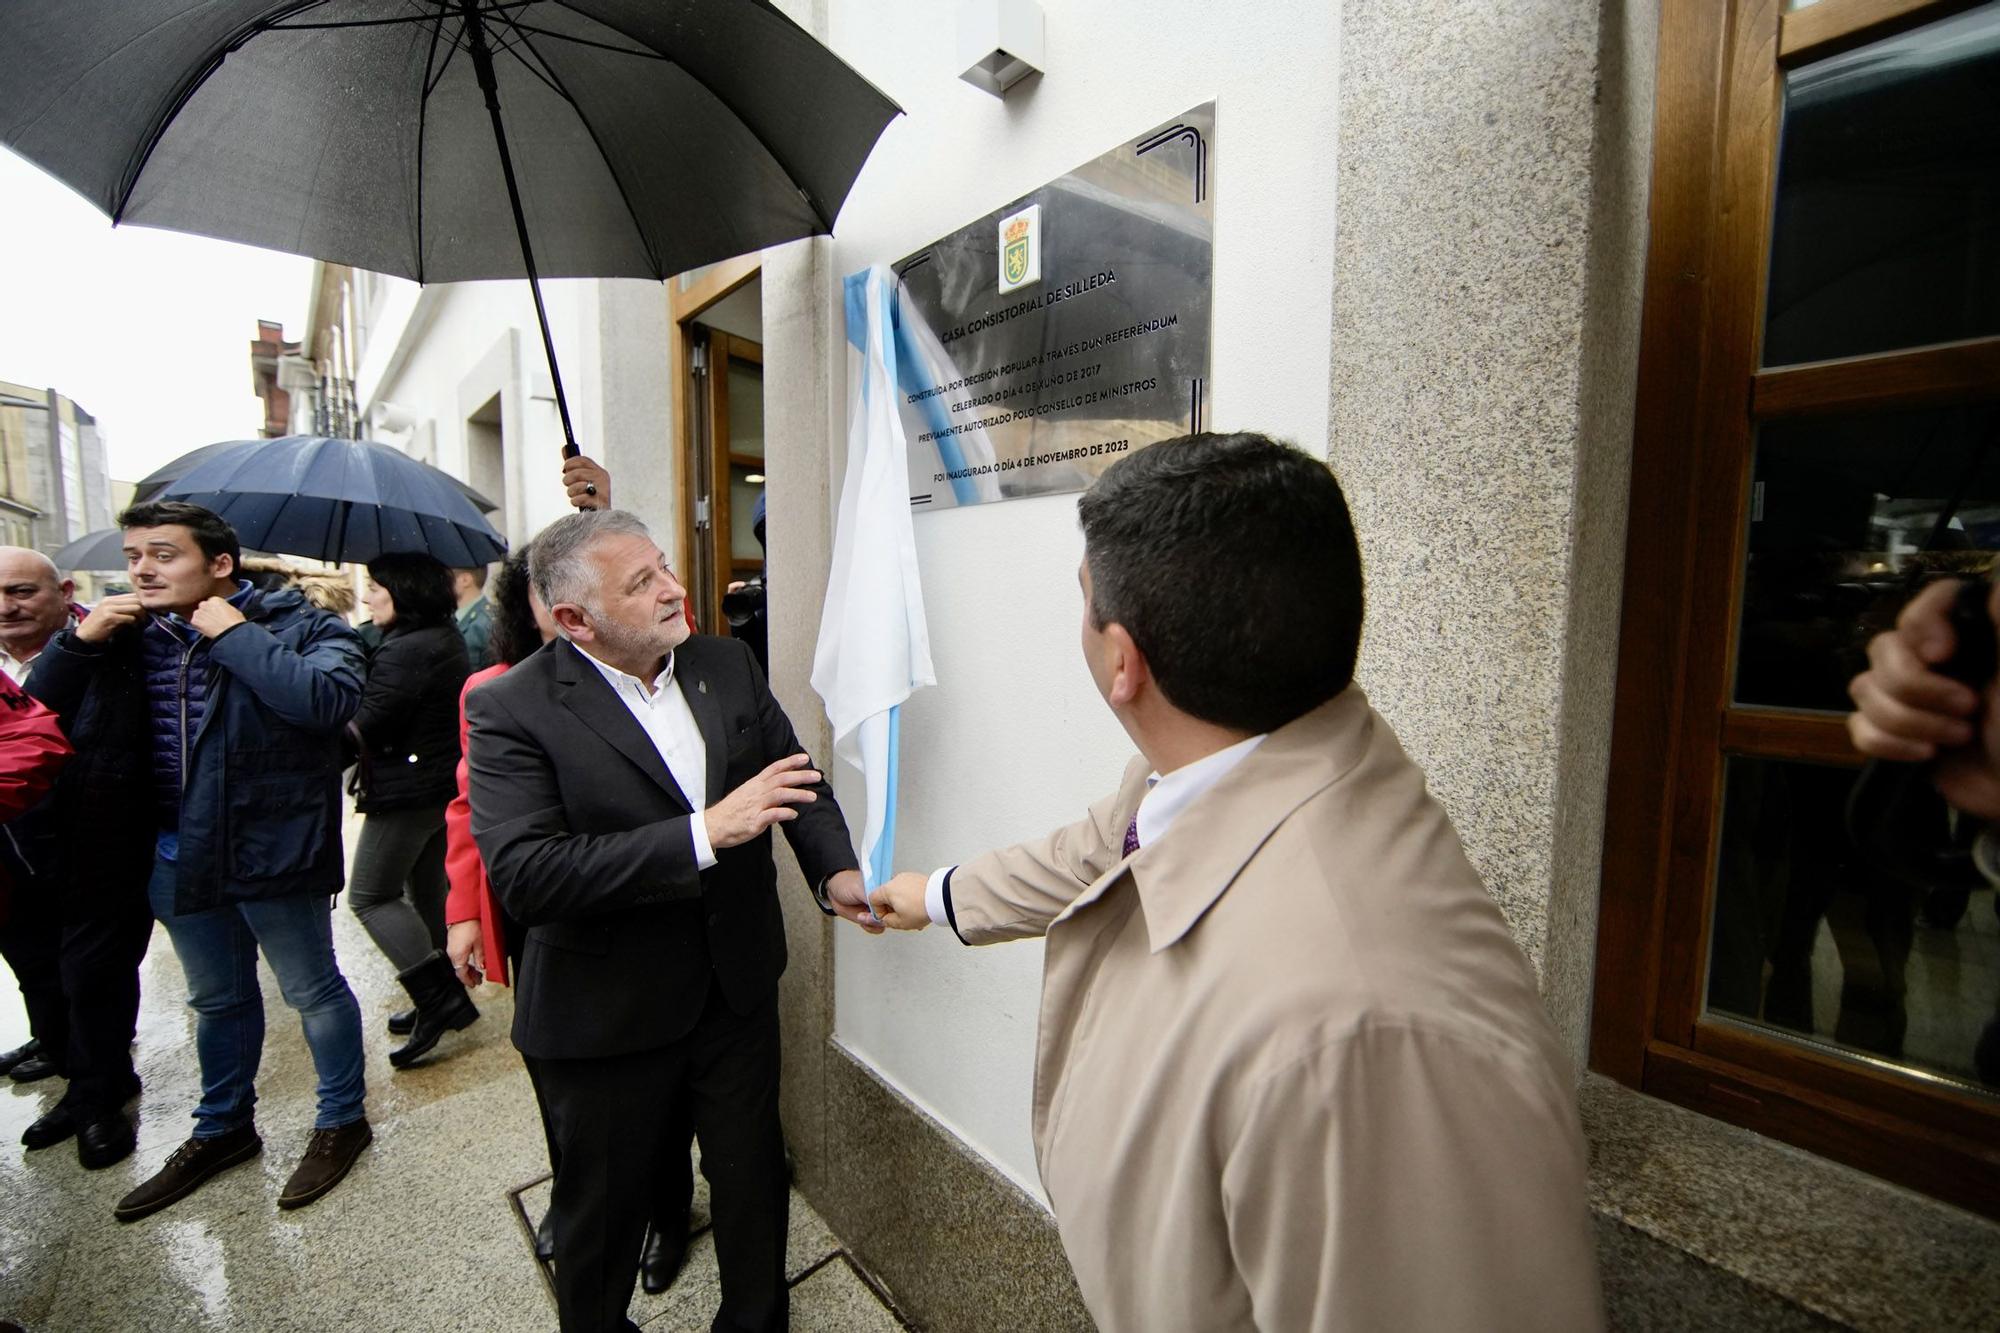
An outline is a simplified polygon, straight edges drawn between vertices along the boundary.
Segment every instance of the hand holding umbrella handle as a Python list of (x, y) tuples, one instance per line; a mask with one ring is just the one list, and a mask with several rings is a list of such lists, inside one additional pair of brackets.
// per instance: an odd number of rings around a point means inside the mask
[(579, 454), (565, 459), (561, 474), (568, 503), (578, 510), (607, 509), (611, 507), (611, 481), (607, 470), (588, 456)]

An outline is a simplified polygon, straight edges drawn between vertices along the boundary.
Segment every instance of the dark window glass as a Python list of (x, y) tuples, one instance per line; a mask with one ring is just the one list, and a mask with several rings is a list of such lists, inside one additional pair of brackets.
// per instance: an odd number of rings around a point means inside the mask
[(1851, 710), (1846, 684), (1864, 665), (1867, 638), (1889, 625), (1908, 598), (1932, 577), (1984, 574), (2000, 546), (2000, 408), (1988, 407), (1833, 416), (1766, 423), (1760, 430), (1754, 465), (1747, 560), (1734, 696), (1741, 705), (1836, 711)]
[(1786, 75), (1763, 364), (1777, 366), (2000, 334), (2000, 2), (1990, 4), (1857, 50), (1803, 66)]
[(1975, 865), (1975, 829), (1955, 819), (1925, 783), (1913, 784), (1919, 798), (1903, 811), (1909, 853), (1891, 874), (1870, 867), (1847, 835), (1843, 812), (1858, 771), (1809, 763), (1729, 758), (1707, 990), (1709, 1012), (1854, 1055), (1875, 1058), (1987, 1092), (2000, 1090), (2000, 925), (1994, 890)]

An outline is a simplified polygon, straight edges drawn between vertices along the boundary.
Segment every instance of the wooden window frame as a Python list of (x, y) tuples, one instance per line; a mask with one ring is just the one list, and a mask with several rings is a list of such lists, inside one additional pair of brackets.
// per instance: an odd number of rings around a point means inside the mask
[(1863, 1058), (1848, 1058), (1701, 1010), (1725, 763), (1730, 755), (1859, 765), (1839, 716), (1733, 706), (1727, 692), (1740, 606), (1753, 436), (1759, 422), (1824, 413), (2000, 401), (2000, 337), (1767, 370), (1758, 367), (1784, 70), (1970, 8), (1976, 0), (1829, 0), (1787, 13), (1781, 0), (1662, 0), (1648, 253), (1635, 419), (1629, 531), (1609, 785), (1590, 1065), (1624, 1084), (2000, 1218), (2000, 1101)]

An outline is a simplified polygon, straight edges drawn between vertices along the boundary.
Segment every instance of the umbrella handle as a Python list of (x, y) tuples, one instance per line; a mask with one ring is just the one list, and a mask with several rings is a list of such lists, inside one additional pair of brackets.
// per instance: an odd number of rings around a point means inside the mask
[(575, 439), (543, 299), (526, 220), (502, 120), (492, 59), (476, 0), (461, 0), (465, 30), (476, 75), (491, 121), (550, 372), (564, 436), (563, 458), (579, 457), (581, 451)]

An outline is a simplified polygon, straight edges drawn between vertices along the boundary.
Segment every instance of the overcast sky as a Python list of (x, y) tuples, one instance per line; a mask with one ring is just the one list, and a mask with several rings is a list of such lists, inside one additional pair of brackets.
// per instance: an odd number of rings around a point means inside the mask
[(110, 472), (115, 479), (134, 481), (182, 452), (213, 441), (256, 437), (262, 420), (261, 404), (253, 392), (248, 350), (259, 317), (283, 322), (289, 339), (300, 336), (308, 295), (311, 260), (172, 232), (136, 227), (116, 228), (83, 198), (10, 151), (0, 147), (0, 380), (59, 390), (96, 417), (108, 440)]

